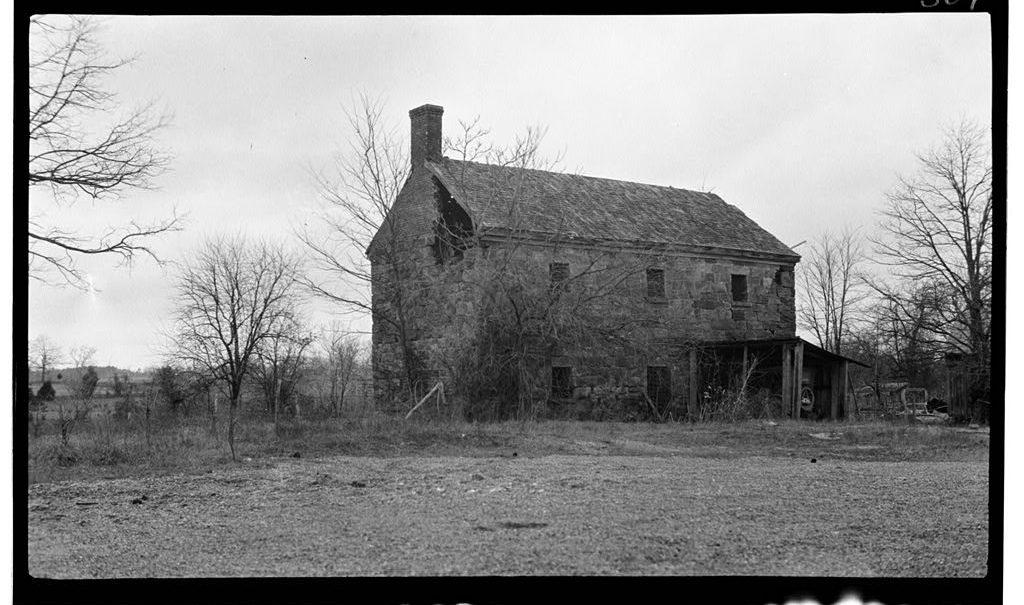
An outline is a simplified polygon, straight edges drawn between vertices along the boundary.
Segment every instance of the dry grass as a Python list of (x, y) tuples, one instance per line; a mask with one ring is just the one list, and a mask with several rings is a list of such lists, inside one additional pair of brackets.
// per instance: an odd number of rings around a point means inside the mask
[[(784, 457), (798, 456), (861, 460), (960, 460), (983, 461), (988, 459), (988, 434), (938, 426), (912, 425), (880, 421), (851, 423), (779, 422), (632, 423), (560, 420), (476, 423), (415, 417), (409, 420), (377, 414), (323, 419), (283, 419), (276, 428), (271, 420), (245, 415), (237, 424), (236, 449), (239, 459), (251, 463), (286, 456), (318, 457), (334, 455), (377, 456), (533, 456), (559, 454), (680, 455), (716, 458), (755, 456)], [(178, 417), (153, 413), (147, 422), (143, 413), (122, 419), (111, 413), (93, 413), (73, 424), (64, 445), (56, 418), (29, 427), (29, 479), (31, 483), (88, 477), (123, 477), (168, 472), (201, 472), (232, 463), (226, 440), (226, 421), (219, 418), (215, 432), (209, 416)], [(816, 439), (811, 434), (831, 434), (831, 439)]]

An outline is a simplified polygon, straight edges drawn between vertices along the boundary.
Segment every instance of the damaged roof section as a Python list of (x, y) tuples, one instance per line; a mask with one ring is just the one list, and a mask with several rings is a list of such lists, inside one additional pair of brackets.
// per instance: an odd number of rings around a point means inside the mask
[(434, 242), (432, 246), (436, 262), (441, 264), (461, 258), (465, 250), (472, 246), (473, 242), (472, 238), (474, 233), (472, 220), (461, 205), (454, 199), (448, 189), (434, 176), (435, 193), (434, 197), (438, 215), (434, 222)]
[(485, 164), (443, 158), (425, 161), (425, 165), (466, 209), (479, 230), (505, 229), (537, 234), (560, 234), (599, 241), (631, 242), (645, 244), (679, 245), (777, 255), (796, 263), (800, 257), (739, 210), (712, 193), (562, 173)]

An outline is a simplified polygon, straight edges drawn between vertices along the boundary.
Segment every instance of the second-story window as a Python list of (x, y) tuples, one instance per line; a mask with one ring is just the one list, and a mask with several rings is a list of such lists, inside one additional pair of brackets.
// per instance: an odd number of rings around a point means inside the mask
[(658, 268), (648, 268), (646, 271), (646, 296), (649, 298), (665, 298), (665, 274), (664, 269)]
[(733, 274), (731, 276), (731, 292), (733, 302), (748, 302), (747, 281), (747, 275)]
[(774, 284), (778, 286), (784, 286), (787, 284), (792, 284), (793, 280), (793, 269), (784, 266), (780, 266), (775, 273)]

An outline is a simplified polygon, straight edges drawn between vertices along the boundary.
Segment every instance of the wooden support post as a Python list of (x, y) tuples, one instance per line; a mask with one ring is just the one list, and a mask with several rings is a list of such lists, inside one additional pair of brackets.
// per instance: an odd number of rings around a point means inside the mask
[(841, 363), (834, 363), (831, 368), (830, 377), (831, 388), (830, 399), (830, 419), (835, 422), (839, 417), (840, 398), (840, 393), (842, 392), (841, 379)]
[(848, 407), (848, 402), (847, 398), (848, 394), (849, 366), (849, 362), (844, 359), (841, 363), (839, 372), (840, 378), (839, 382), (840, 386), (839, 405), (843, 417), (849, 417), (850, 413)]
[(801, 393), (802, 389), (803, 361), (803, 340), (798, 340), (794, 347), (793, 359), (794, 389), (794, 395), (795, 407), (794, 418), (799, 419), (802, 403)]
[(782, 406), (783, 414), (793, 417), (794, 404), (792, 370), (793, 362), (792, 347), (788, 344), (782, 344)]
[(748, 349), (747, 345), (744, 345), (743, 350), (742, 369), (741, 384), (746, 381), (748, 369)]
[(688, 355), (689, 359), (688, 390), (687, 413), (691, 419), (697, 418), (699, 414), (699, 403), (698, 399), (699, 395), (697, 353), (696, 349), (690, 349)]

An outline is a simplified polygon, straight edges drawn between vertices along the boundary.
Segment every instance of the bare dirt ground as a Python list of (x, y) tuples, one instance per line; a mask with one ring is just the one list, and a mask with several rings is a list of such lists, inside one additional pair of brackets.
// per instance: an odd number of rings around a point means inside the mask
[(437, 455), (433, 456), (280, 458), (217, 467), (206, 473), (39, 483), (29, 486), (29, 569), (32, 576), (54, 578), (135, 577), (611, 574), (980, 577), (988, 571), (988, 460), (876, 460), (827, 456), (817, 460), (789, 455), (709, 456), (664, 444), (624, 439), (612, 442), (573, 441), (572, 453), (481, 456)]

